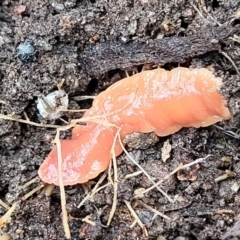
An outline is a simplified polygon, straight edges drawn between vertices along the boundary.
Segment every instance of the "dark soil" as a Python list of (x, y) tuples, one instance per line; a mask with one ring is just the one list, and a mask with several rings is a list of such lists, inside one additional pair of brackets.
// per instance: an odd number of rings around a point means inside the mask
[[(240, 194), (238, 190), (240, 183), (240, 137), (238, 133), (240, 122), (240, 77), (236, 68), (240, 66), (240, 2), (231, 0), (207, 0), (203, 1), (185, 0), (123, 0), (119, 1), (107, 0), (77, 0), (59, 1), (47, 0), (23, 1), (3, 0), (0, 5), (0, 114), (14, 114), (15, 117), (25, 119), (24, 111), (31, 121), (59, 124), (63, 125), (62, 120), (48, 121), (41, 118), (36, 108), (36, 101), (39, 96), (57, 89), (57, 84), (65, 78), (63, 89), (70, 95), (70, 109), (91, 107), (91, 101), (77, 101), (75, 97), (83, 95), (96, 95), (114, 82), (126, 76), (125, 69), (130, 73), (148, 67), (160, 66), (166, 69), (182, 66), (193, 68), (202, 67), (210, 67), (216, 76), (222, 77), (225, 83), (222, 92), (227, 99), (233, 116), (231, 120), (217, 124), (222, 130), (215, 126), (199, 129), (184, 129), (174, 135), (160, 139), (157, 143), (143, 139), (144, 144), (139, 143), (136, 149), (128, 148), (129, 152), (152, 177), (157, 181), (173, 170), (182, 162), (196, 159), (211, 154), (210, 158), (200, 164), (189, 173), (182, 173), (173, 177), (163, 184), (163, 188), (176, 203), (171, 203), (155, 188), (140, 199), (134, 199), (134, 190), (150, 187), (149, 181), (141, 175), (123, 181), (125, 176), (139, 170), (124, 154), (118, 158), (119, 185), (117, 210), (110, 226), (106, 227), (107, 220), (112, 206), (113, 192), (112, 186), (108, 186), (97, 193), (92, 201), (88, 201), (79, 210), (77, 206), (98, 179), (86, 186), (78, 185), (66, 188), (68, 214), (72, 215), (69, 222), (73, 239), (173, 239), (177, 240), (198, 239), (238, 239), (240, 227)], [(0, 119), (0, 198), (9, 205), (17, 201), (18, 205), (8, 225), (2, 229), (3, 233), (8, 234), (14, 239), (65, 239), (61, 219), (61, 212), (59, 188), (56, 188), (50, 197), (38, 193), (23, 201), (21, 197), (33, 188), (40, 184), (40, 180), (30, 187), (23, 190), (22, 186), (36, 176), (39, 166), (52, 148), (51, 140), (55, 137), (55, 130)], [(149, 236), (144, 236), (142, 229), (137, 225), (130, 227), (134, 220), (124, 202), (128, 200), (147, 229)], [(25, 40), (30, 40), (37, 50), (22, 58), (17, 49)], [(171, 157), (165, 164), (161, 160), (161, 149), (168, 138), (172, 146)], [(171, 220), (166, 220), (144, 207), (141, 202), (166, 214)], [(215, 179), (225, 174), (227, 169), (234, 175), (216, 183)], [(13, 10), (21, 4), (27, 9), (19, 15)], [(69, 121), (79, 115), (66, 113), (62, 118)], [(94, 226), (82, 221), (89, 214), (91, 221), (96, 222)], [(7, 210), (0, 206), (0, 215), (4, 214)], [(192, 175), (197, 175), (197, 179), (191, 181)], [(151, 143), (146, 148), (146, 142)]]

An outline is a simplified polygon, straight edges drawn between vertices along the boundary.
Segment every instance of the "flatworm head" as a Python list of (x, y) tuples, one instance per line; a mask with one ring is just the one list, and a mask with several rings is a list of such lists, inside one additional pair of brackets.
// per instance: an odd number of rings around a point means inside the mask
[[(121, 133), (122, 137), (132, 132), (150, 132), (154, 131), (158, 136), (165, 136), (173, 133), (184, 127), (203, 127), (208, 126), (224, 119), (230, 119), (230, 114), (228, 109), (225, 105), (225, 101), (218, 91), (222, 83), (222, 79), (215, 77), (208, 69), (195, 69), (191, 70), (179, 67), (169, 71), (162, 69), (157, 69), (143, 72), (122, 80), (114, 84), (96, 97), (91, 108), (85, 113), (84, 117), (101, 116), (101, 120), (113, 123), (122, 128)], [(78, 134), (78, 126), (73, 131), (73, 137)]]

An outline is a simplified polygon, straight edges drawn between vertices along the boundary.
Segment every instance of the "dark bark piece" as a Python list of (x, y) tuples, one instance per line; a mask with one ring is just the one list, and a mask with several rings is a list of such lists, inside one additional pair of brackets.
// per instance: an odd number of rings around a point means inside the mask
[(185, 37), (174, 36), (161, 39), (150, 40), (146, 43), (135, 41), (129, 42), (125, 44), (121, 42), (112, 42), (98, 43), (93, 46), (88, 46), (79, 56), (83, 67), (87, 69), (89, 76), (101, 79), (103, 75), (111, 70), (118, 69), (122, 69), (126, 70), (131, 67), (147, 63), (162, 65), (173, 62), (176, 63), (184, 63), (187, 59), (204, 54), (210, 51), (216, 51), (221, 49), (221, 42), (226, 41), (228, 37), (240, 32), (239, 26), (232, 27), (231, 25), (226, 25), (219, 27), (204, 27), (203, 29), (197, 30), (195, 34)]

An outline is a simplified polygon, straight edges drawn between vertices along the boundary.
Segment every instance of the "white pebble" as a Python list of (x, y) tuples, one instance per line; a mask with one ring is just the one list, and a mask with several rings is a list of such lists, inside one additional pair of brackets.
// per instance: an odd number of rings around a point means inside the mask
[(39, 112), (42, 117), (51, 120), (59, 118), (62, 114), (60, 111), (63, 110), (67, 110), (69, 102), (68, 96), (64, 90), (60, 90), (47, 94), (49, 95), (39, 97), (37, 103), (37, 108)]

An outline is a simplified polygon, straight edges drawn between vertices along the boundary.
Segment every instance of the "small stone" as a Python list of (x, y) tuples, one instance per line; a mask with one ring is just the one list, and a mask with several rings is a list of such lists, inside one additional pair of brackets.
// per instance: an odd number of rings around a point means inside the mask
[(165, 162), (170, 158), (170, 154), (172, 147), (168, 139), (167, 141), (165, 141), (163, 146), (161, 150), (162, 150), (162, 155), (161, 153), (162, 161)]
[(68, 105), (69, 101), (68, 96), (64, 90), (58, 90), (60, 91), (55, 91), (51, 93), (50, 93), (46, 96), (39, 97), (38, 100), (37, 104), (37, 108), (41, 116), (44, 118), (51, 120), (59, 118), (62, 114), (60, 111), (63, 110), (67, 110)]
[(124, 145), (125, 143), (129, 148), (136, 149), (147, 149), (152, 146), (159, 141), (159, 139), (157, 135), (153, 132), (149, 133), (145, 133), (133, 132), (135, 133), (129, 134), (127, 135), (123, 141)]
[(26, 41), (20, 44), (17, 49), (17, 55), (20, 60), (24, 62), (26, 62), (32, 60), (34, 56), (36, 53), (36, 48), (33, 41), (31, 40), (26, 40)]
[(59, 12), (64, 10), (64, 8), (65, 8), (63, 4), (55, 2), (54, 2), (51, 4), (54, 9)]
[(17, 15), (21, 15), (24, 11), (25, 13), (26, 7), (26, 5), (20, 5), (14, 8), (14, 13)]

